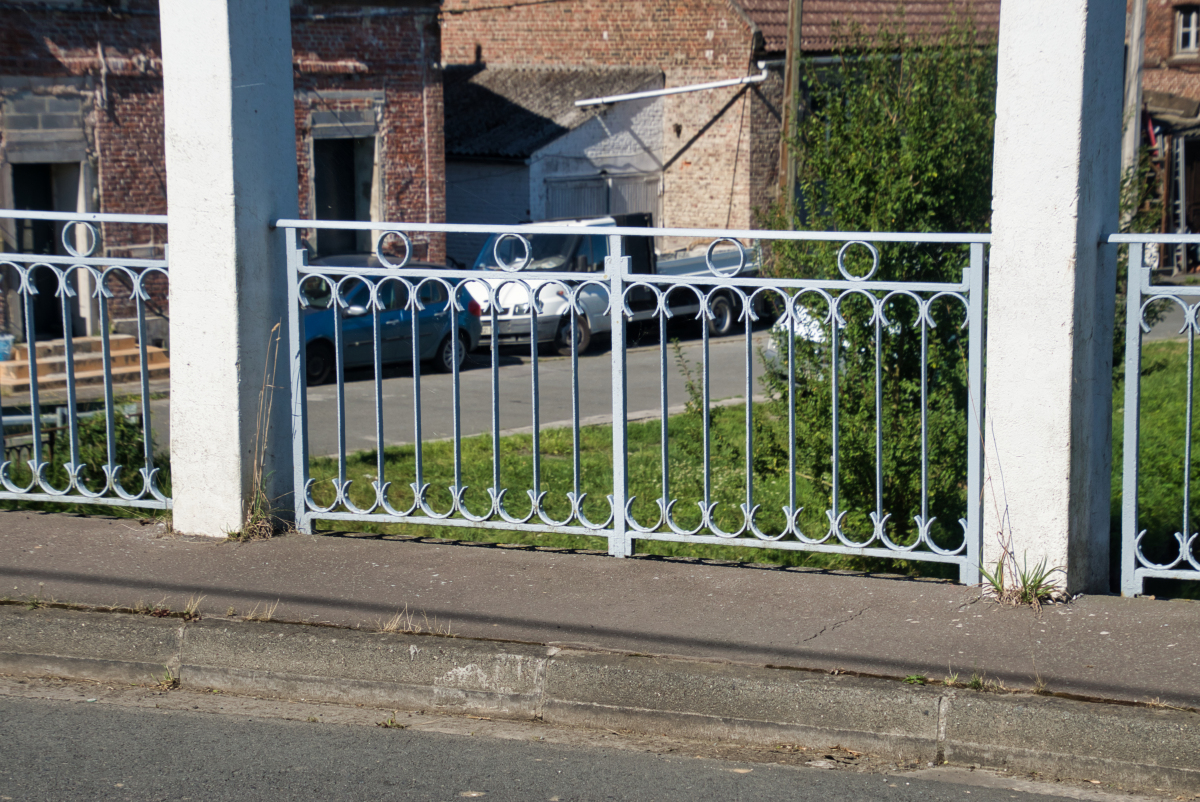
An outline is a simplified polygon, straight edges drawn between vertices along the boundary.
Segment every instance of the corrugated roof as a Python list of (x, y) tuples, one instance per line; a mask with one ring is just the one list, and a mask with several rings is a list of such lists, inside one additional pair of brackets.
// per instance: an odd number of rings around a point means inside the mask
[(501, 67), (474, 65), (455, 65), (445, 68), (443, 85), (445, 116), (445, 149), (448, 156), (526, 158), (549, 142), (582, 124), (596, 114), (595, 108), (578, 108), (573, 104), (577, 99), (633, 92), (662, 87), (663, 73), (655, 69)]
[[(847, 26), (855, 21), (869, 31), (895, 16), (898, 5), (903, 5), (909, 30), (936, 29), (945, 18), (950, 3), (959, 14), (972, 13), (980, 29), (998, 31), (1000, 0), (904, 0), (903, 4), (892, 0), (802, 0), (802, 50), (809, 52), (825, 52), (832, 49), (832, 38), (836, 20)], [(762, 32), (766, 52), (781, 52), (786, 51), (788, 0), (735, 0)]]

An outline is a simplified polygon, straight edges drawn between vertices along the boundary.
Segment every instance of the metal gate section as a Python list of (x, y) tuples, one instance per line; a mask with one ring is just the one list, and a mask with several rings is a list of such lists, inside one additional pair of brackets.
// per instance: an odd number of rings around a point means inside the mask
[[(960, 582), (977, 583), (981, 552), (983, 301), (986, 235), (924, 235), (604, 228), (607, 256), (589, 271), (580, 265), (536, 270), (530, 241), (533, 235), (599, 233), (573, 225), (481, 226), (280, 220), (289, 237), (290, 343), (294, 425), (296, 521), (301, 531), (312, 531), (315, 521), (367, 521), (603, 536), (613, 556), (631, 555), (635, 539), (826, 552), (948, 563), (958, 567)], [(780, 430), (782, 477), (772, 509), (764, 508), (755, 472), (758, 402), (745, 403), (737, 441), (743, 461), (731, 467), (725, 454), (715, 453), (709, 326), (700, 325), (697, 419), (696, 463), (682, 464), (669, 410), (686, 400), (668, 392), (674, 356), (667, 323), (682, 318), (712, 320), (732, 312), (741, 324), (745, 401), (762, 397), (758, 381), (767, 370), (785, 377), (773, 399), (770, 423)], [(490, 484), (484, 492), (464, 485), (463, 378), (457, 357), (471, 337), (443, 339), (450, 374), (448, 408), (454, 419), (449, 452), (453, 478), (438, 504), (431, 500), (429, 445), (422, 436), (422, 359), (429, 359), (419, 322), (430, 298), (445, 299), (449, 319), (480, 312), (479, 327), (485, 332), (476, 361), (490, 350)], [(337, 414), (336, 476), (318, 503), (310, 470), (306, 309), (316, 303), (332, 306), (333, 382)], [(345, 325), (350, 316), (368, 317), (375, 413), (375, 463), (369, 491), (353, 498), (346, 433)], [(540, 401), (544, 394), (538, 340), (545, 340), (547, 299), (553, 294), (568, 311), (557, 324), (570, 366), (571, 480), (547, 483)], [(947, 419), (931, 414), (930, 382), (952, 367), (965, 369), (965, 398), (959, 400), (956, 437), (965, 447), (964, 469), (952, 482), (962, 499), (953, 538), (931, 536), (930, 485)], [(581, 369), (605, 358), (580, 353), (581, 328), (610, 328), (611, 472), (601, 488), (582, 462)], [(531, 473), (515, 484), (506, 465), (500, 411), (502, 383), (512, 382), (502, 361), (501, 321), (521, 316), (528, 389)], [(797, 486), (800, 439), (798, 412), (813, 386), (828, 388), (828, 477), (812, 482), (824, 495), (824, 508), (803, 518)], [(449, 270), (410, 262), (415, 237), (456, 232), (503, 234), (516, 258), (497, 258), (493, 270)], [(757, 257), (743, 242), (830, 242), (839, 272), (823, 278), (767, 279), (750, 270)], [(962, 280), (951, 282), (873, 280), (884, 242), (891, 248), (940, 247), (957, 254)], [(901, 465), (886, 455), (896, 426), (884, 414), (891, 397), (894, 344), (903, 341), (918, 361), (910, 392), (921, 404), (905, 422), (915, 433), (912, 457)], [(315, 227), (381, 231), (371, 264), (309, 264), (300, 236)], [(387, 311), (403, 302), (413, 389), (411, 407), (389, 404), (383, 390)], [(711, 240), (697, 271), (647, 270), (630, 257), (633, 238), (649, 236)], [(634, 381), (658, 384), (658, 456), (631, 466), (628, 397)], [(404, 416), (412, 423), (413, 472), (401, 478), (387, 476), (385, 421)], [(631, 376), (626, 366), (634, 323), (657, 339), (657, 376)], [(949, 326), (961, 334), (965, 366), (931, 364), (930, 342), (936, 326)], [(897, 464), (921, 496), (899, 523), (884, 501)], [(795, 380), (802, 348), (823, 355), (817, 383), (806, 386)], [(675, 481), (683, 470), (690, 471), (699, 497), (678, 498)], [(850, 431), (843, 419), (852, 403), (861, 421), (873, 420), (873, 432)], [(631, 492), (631, 469), (654, 476), (651, 500), (640, 478), (641, 500)], [(869, 509), (851, 509), (849, 487), (861, 499), (874, 498)], [(846, 467), (851, 446), (871, 468)], [(602, 320), (589, 305), (598, 295), (608, 299)], [(853, 252), (868, 269), (848, 267)], [(759, 320), (770, 311), (775, 325)]]
[[(1121, 545), (1121, 593), (1127, 597), (1142, 594), (1146, 578), (1200, 581), (1200, 537), (1191, 503), (1191, 474), (1194, 466), (1192, 448), (1194, 412), (1195, 346), (1200, 305), (1200, 287), (1181, 285), (1152, 285), (1151, 265), (1146, 263), (1147, 251), (1160, 245), (1175, 245), (1179, 250), (1200, 243), (1196, 235), (1153, 235), (1131, 234), (1110, 236), (1110, 243), (1128, 243), (1128, 278), (1126, 298), (1126, 346), (1123, 426)], [(1160, 492), (1182, 490), (1176, 501), (1176, 527), (1155, 517), (1148, 528), (1143, 528), (1148, 516), (1139, 503), (1151, 479), (1142, 474), (1143, 462), (1149, 456), (1143, 448), (1140, 420), (1143, 395), (1143, 334), (1150, 332), (1153, 310), (1162, 311), (1169, 309), (1182, 313), (1183, 323), (1178, 333), (1186, 336), (1186, 379), (1184, 393), (1184, 421), (1170, 420), (1159, 410), (1155, 425), (1173, 427), (1182, 422), (1181, 460), (1173, 463), (1173, 477), (1159, 477), (1165, 487), (1154, 488)]]
[[(27, 384), (28, 412), (6, 418), (0, 403), (0, 499), (170, 509), (173, 501), (161, 489), (151, 425), (150, 365), (147, 342), (147, 308), (152, 296), (165, 297), (168, 273), (167, 260), (94, 256), (101, 245), (101, 225), (166, 226), (166, 216), (94, 214), (1, 210), (0, 218), (56, 228), (61, 247), (51, 240), (41, 245), (53, 253), (0, 253), (0, 292), (16, 288), (21, 307), (24, 340), (18, 357), (4, 364), (22, 384)], [(136, 347), (115, 348), (112, 321), (115, 308), (136, 315)], [(84, 381), (103, 383), (101, 410), (78, 412), (78, 390)], [(87, 304), (94, 304), (98, 337), (80, 338), (74, 334), (74, 319)], [(114, 388), (114, 368), (119, 367), (139, 399), (119, 410)], [(57, 416), (47, 414), (42, 385), (66, 391)], [(140, 418), (135, 442), (123, 442), (117, 428), (132, 416)], [(87, 418), (103, 421), (103, 445), (80, 439), (83, 424), (92, 440), (100, 439), (96, 423), (82, 424)], [(94, 364), (95, 346), (99, 345), (99, 366), (87, 372), (78, 366), (86, 355)], [(17, 287), (3, 287), (5, 274), (16, 277)], [(56, 418), (67, 420), (53, 431), (45, 426)], [(59, 439), (57, 451), (67, 459), (55, 458), (54, 435)], [(129, 362), (137, 375), (130, 376)], [(7, 403), (20, 403), (16, 396)]]

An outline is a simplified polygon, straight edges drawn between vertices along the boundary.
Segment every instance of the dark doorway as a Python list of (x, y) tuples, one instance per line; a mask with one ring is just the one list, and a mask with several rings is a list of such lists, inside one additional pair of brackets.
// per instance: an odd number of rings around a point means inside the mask
[[(313, 165), (315, 218), (321, 220), (365, 221), (370, 219), (370, 208), (375, 141), (370, 138), (327, 138), (313, 140)], [(349, 253), (369, 248), (367, 232), (323, 230), (318, 232), (316, 248), (319, 256)]]
[[(13, 164), (11, 170), (14, 207), (20, 210), (54, 211), (56, 207), (55, 189), (56, 165), (45, 163)], [(58, 281), (53, 272), (39, 267), (34, 273), (34, 283), (38, 293), (33, 297), (34, 340), (63, 338), (61, 300), (57, 297)], [(53, 255), (60, 253), (62, 223), (42, 220), (16, 220), (16, 246), (19, 253)]]

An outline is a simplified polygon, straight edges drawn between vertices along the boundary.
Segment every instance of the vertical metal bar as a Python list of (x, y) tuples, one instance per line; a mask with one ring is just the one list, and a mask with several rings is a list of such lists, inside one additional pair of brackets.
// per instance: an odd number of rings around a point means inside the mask
[(26, 273), (26, 284), (23, 288), (25, 337), (28, 350), (28, 364), (32, 442), (32, 453), (29, 463), (35, 479), (34, 487), (42, 486), (41, 480), (37, 480), (38, 466), (42, 465), (40, 390), (39, 392), (36, 338), (36, 323), (34, 315), (34, 303), (33, 296), (36, 291), (33, 274), (33, 265)]
[[(373, 383), (375, 410), (376, 458), (376, 481), (381, 489), (385, 482), (384, 436), (382, 379), (382, 327), (380, 310), (373, 307), (372, 312), (372, 328), (374, 357), (373, 364)], [(394, 295), (400, 285), (393, 283), (391, 288)], [(376, 284), (377, 293), (380, 285)]]
[(67, 472), (73, 476), (68, 488), (79, 489), (82, 483), (82, 477), (74, 471), (81, 471), (79, 448), (78, 419), (74, 357), (72, 317), (69, 288), (69, 274), (65, 272), (59, 274), (59, 293), (62, 318), (64, 346), (64, 370), (66, 378), (67, 396), (68, 425), (70, 448), (70, 464), (75, 467)]
[[(109, 328), (108, 304), (103, 291), (104, 279), (102, 275), (97, 280), (98, 311), (102, 350), (102, 374), (104, 402), (106, 421), (106, 457), (108, 466), (115, 471), (116, 453), (115, 421), (112, 413), (114, 404), (111, 351), (111, 342)], [(136, 287), (134, 292), (140, 319), (142, 302)], [(146, 420), (145, 406), (143, 406), (143, 424)], [(147, 393), (143, 390), (142, 396), (144, 405)], [(141, 333), (139, 327), (139, 343)], [(114, 480), (118, 479), (114, 474)]]
[(414, 408), (414, 454), (416, 501), (421, 502), (424, 484), (423, 462), (422, 414), (420, 345), (416, 288), (412, 289), (409, 300), (411, 315), (413, 388)]
[(346, 480), (345, 398), (344, 376), (345, 364), (345, 342), (343, 326), (343, 314), (339, 299), (340, 293), (336, 285), (330, 302), (333, 306), (334, 320), (335, 380), (337, 441), (338, 445), (338, 483), (339, 493)]
[(1189, 512), (1190, 500), (1191, 448), (1193, 425), (1194, 395), (1195, 335), (1194, 328), (1188, 328), (1187, 385), (1184, 455), (1182, 520), (1180, 532), (1183, 538), (1185, 544), (1190, 534)]
[(293, 469), (293, 504), (294, 524), (298, 531), (311, 535), (313, 529), (312, 521), (307, 514), (307, 496), (305, 489), (308, 479), (308, 458), (306, 384), (306, 355), (304, 325), (304, 312), (300, 304), (300, 267), (306, 262), (306, 251), (299, 246), (299, 232), (293, 228), (286, 228), (285, 235), (288, 304), (287, 309), (287, 322), (291, 395), (291, 422)]
[(985, 391), (984, 378), (984, 348), (986, 336), (985, 299), (986, 269), (984, 244), (973, 242), (970, 246), (970, 261), (968, 285), (968, 482), (965, 538), (967, 546), (965, 555), (960, 565), (959, 581), (965, 585), (979, 584), (982, 553), (983, 521), (984, 431)]
[(874, 322), (875, 352), (875, 411), (876, 501), (876, 514), (879, 521), (883, 519), (883, 395), (882, 382), (883, 378), (882, 363), (882, 308), (875, 309)]
[(499, 368), (498, 314), (499, 296), (500, 287), (491, 287), (492, 291), (496, 297), (496, 303), (489, 303), (489, 310), (491, 321), (490, 341), (492, 412), (491, 418), (492, 438), (492, 462), (494, 501), (497, 505), (501, 488), (500, 431)]
[(1141, 243), (1130, 243), (1127, 262), (1126, 311), (1125, 388), (1123, 432), (1121, 574), (1121, 595), (1132, 597), (1141, 593), (1143, 584), (1136, 571), (1136, 540), (1138, 532), (1138, 455), (1140, 440), (1140, 396), (1142, 299), (1144, 290), (1149, 287), (1149, 268), (1143, 264), (1145, 244)]
[(795, 353), (795, 317), (794, 312), (798, 303), (797, 298), (791, 298), (793, 306), (789, 309), (788, 322), (787, 367), (786, 380), (788, 384), (788, 469), (789, 491), (789, 508), (792, 518), (789, 523), (795, 533), (800, 533), (799, 512), (797, 508), (796, 479), (796, 438)]
[(832, 418), (831, 489), (832, 512), (831, 526), (835, 525), (840, 515), (839, 502), (839, 375), (838, 369), (840, 338), (838, 319), (837, 298), (831, 302), (831, 367), (831, 414)]
[(582, 491), (581, 484), (581, 438), (579, 410), (578, 341), (578, 323), (576, 315), (572, 309), (567, 309), (570, 316), (571, 356), (571, 386), (573, 442), (573, 492), (578, 500)]
[[(137, 325), (140, 367), (139, 375), (141, 394), (143, 450), (144, 469), (149, 473), (153, 468), (153, 437), (149, 393), (149, 368), (147, 348), (147, 335), (145, 321), (145, 301), (141, 287), (139, 286), (136, 299)], [(111, 403), (106, 395), (106, 407), (111, 407)], [(100, 298), (100, 304), (104, 307), (104, 299)], [(109, 425), (112, 431), (112, 420)]]
[[(541, 497), (540, 408), (539, 344), (537, 294), (537, 290), (529, 290), (531, 354), (531, 398), (532, 420), (532, 477), (534, 498)], [(541, 506), (539, 502), (535, 501), (535, 507)]]
[(632, 555), (632, 541), (627, 528), (626, 509), (628, 490), (628, 450), (626, 353), (627, 341), (624, 292), (631, 265), (631, 259), (624, 255), (624, 238), (620, 236), (609, 236), (609, 255), (604, 259), (610, 282), (609, 294), (612, 338), (611, 361), (612, 385), (613, 467), (613, 531), (609, 540), (609, 554), (618, 558)]
[[(929, 469), (928, 438), (928, 341), (929, 330), (926, 315), (921, 315), (918, 309), (921, 331), (921, 376), (920, 380), (921, 402), (921, 517), (923, 524), (928, 525), (929, 517), (928, 509), (929, 505), (928, 479)], [(931, 314), (931, 310), (926, 308), (926, 314)]]
[(665, 313), (659, 313), (660, 363), (660, 444), (662, 471), (662, 513), (664, 517), (670, 501), (669, 468), (669, 460), (670, 450), (669, 446), (668, 375), (667, 338), (667, 319)]
[[(706, 315), (701, 317), (702, 338), (702, 419), (703, 445), (703, 498), (705, 509), (709, 508), (712, 502), (711, 459), (711, 430), (710, 359), (710, 326)], [(704, 303), (706, 308), (709, 302), (707, 298)]]
[(462, 488), (461, 421), (461, 399), (460, 370), (459, 366), (461, 343), (459, 333), (458, 312), (455, 308), (455, 295), (459, 290), (455, 287), (449, 290), (446, 305), (446, 311), (450, 318), (450, 331), (452, 350), (452, 421), (455, 499), (458, 499)]
[(747, 522), (754, 505), (754, 490), (753, 467), (754, 446), (753, 427), (753, 368), (754, 364), (753, 345), (753, 333), (750, 319), (748, 313), (744, 318), (746, 366), (745, 397), (745, 436), (746, 476), (745, 499)]

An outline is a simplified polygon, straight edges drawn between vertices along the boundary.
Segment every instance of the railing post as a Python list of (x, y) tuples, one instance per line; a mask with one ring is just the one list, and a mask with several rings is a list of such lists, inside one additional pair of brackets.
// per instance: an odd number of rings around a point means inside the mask
[(626, 511), (628, 488), (628, 460), (626, 351), (627, 343), (625, 323), (624, 289), (630, 266), (630, 258), (624, 254), (623, 236), (609, 236), (609, 254), (604, 261), (610, 280), (609, 297), (611, 321), (612, 424), (613, 440), (613, 532), (609, 540), (609, 555), (625, 558), (632, 555), (632, 541), (627, 530)]
[(293, 520), (298, 530), (309, 535), (313, 530), (311, 521), (306, 520), (306, 494), (304, 490), (308, 475), (308, 457), (306, 389), (306, 360), (304, 316), (300, 308), (300, 287), (299, 270), (305, 257), (305, 252), (300, 245), (298, 229), (288, 229), (284, 232), (286, 239), (287, 284), (288, 309), (286, 331), (291, 409), (290, 426), (292, 454)]
[(284, 372), (289, 364), (286, 348), (287, 298), (283, 232), (272, 232), (274, 219), (298, 217), (289, 0), (207, 0), (161, 0), (160, 5), (164, 84), (165, 149), (171, 224), (171, 444), (174, 526), (179, 532), (219, 537), (242, 529), (259, 486), (273, 515), (290, 519), (292, 481), (289, 388)]
[(1126, 322), (1125, 387), (1123, 433), (1121, 556), (1121, 593), (1125, 596), (1134, 596), (1142, 593), (1142, 583), (1135, 575), (1136, 563), (1135, 548), (1138, 531), (1138, 454), (1140, 443), (1140, 399), (1142, 290), (1149, 285), (1149, 268), (1144, 266), (1144, 244), (1131, 242), (1128, 247), (1128, 262), (1126, 292)]
[(970, 267), (968, 294), (968, 488), (965, 538), (967, 544), (966, 561), (960, 572), (960, 583), (974, 585), (979, 583), (983, 525), (984, 430), (983, 426), (986, 392), (984, 373), (984, 347), (986, 335), (985, 302), (986, 263), (984, 244), (973, 242), (970, 246)]
[(987, 481), (985, 485), (984, 562), (992, 566), (1005, 552), (1020, 565), (1063, 568), (1068, 592), (1108, 592), (1109, 556), (1113, 322), (1115, 311), (1115, 249), (1106, 242), (1118, 223), (1124, 9), (1110, 0), (1080, 0), (1056, 5), (1054, 25), (1046, 25), (1044, 0), (1005, 0), (1000, 15), (993, 210), (987, 317)]

